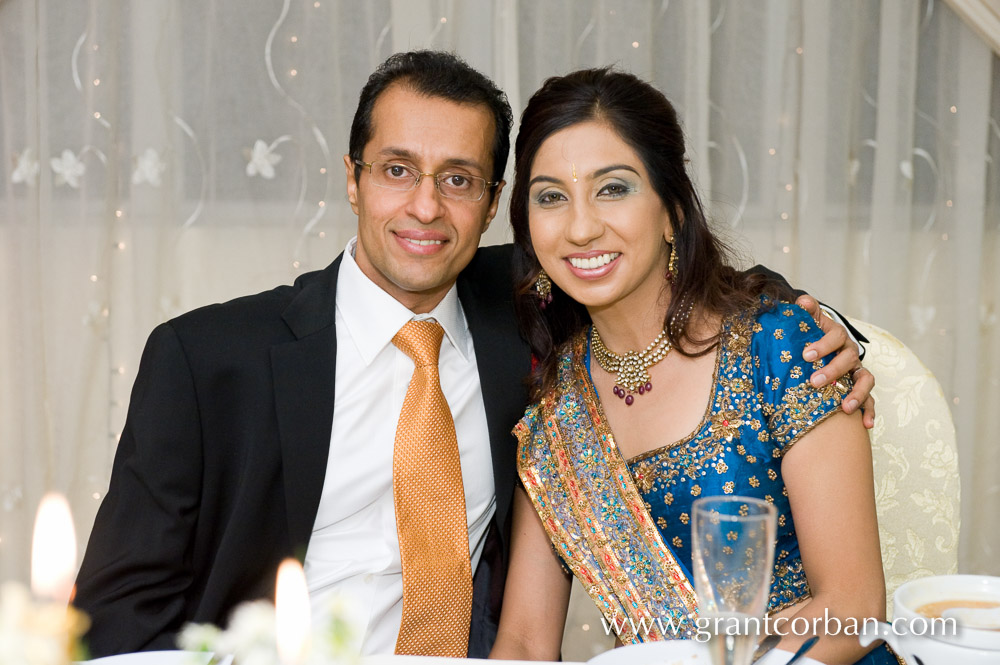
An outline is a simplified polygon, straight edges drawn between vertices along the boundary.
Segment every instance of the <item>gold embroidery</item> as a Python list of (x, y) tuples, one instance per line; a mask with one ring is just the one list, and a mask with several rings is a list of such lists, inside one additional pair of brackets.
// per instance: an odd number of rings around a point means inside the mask
[(733, 409), (718, 412), (711, 418), (709, 430), (712, 434), (730, 441), (739, 433), (739, 429), (743, 424), (740, 412)]
[(787, 363), (791, 361), (792, 357), (791, 353), (787, 350), (783, 350), (780, 355), (780, 361), (783, 363)]
[(797, 379), (801, 377), (803, 372), (800, 366), (796, 365), (790, 371), (789, 376), (793, 379)]
[(683, 546), (683, 542), (680, 537), (676, 536), (672, 539), (672, 545), (679, 548)]
[(690, 491), (691, 495), (697, 497), (701, 495), (701, 490), (702, 492), (700, 485), (693, 485)]
[(755, 464), (757, 461), (757, 457), (754, 455), (747, 455), (746, 458), (747, 462), (751, 464)]
[(725, 462), (720, 460), (716, 465), (715, 470), (720, 476), (728, 471), (728, 466)]
[(773, 481), (777, 479), (777, 472), (773, 469), (768, 469), (767, 472), (769, 479)]
[(734, 481), (727, 481), (723, 486), (723, 490), (725, 494), (732, 494), (734, 490)]
[(760, 483), (756, 476), (751, 476), (748, 480), (750, 486), (755, 488), (759, 487)]
[(784, 330), (780, 328), (776, 328), (778, 329), (775, 329), (773, 335), (776, 340), (780, 340), (784, 339)]
[(807, 332), (811, 329), (808, 323), (804, 321), (800, 321), (799, 326), (800, 331), (803, 332)]
[(670, 492), (666, 492), (664, 496), (664, 501), (666, 505), (671, 505), (673, 502), (674, 498), (672, 493)]
[(782, 312), (783, 316), (790, 317), (794, 316), (794, 312), (792, 309), (788, 308), (784, 308)]
[(680, 522), (685, 525), (688, 525), (690, 520), (688, 513), (682, 513), (679, 517)]

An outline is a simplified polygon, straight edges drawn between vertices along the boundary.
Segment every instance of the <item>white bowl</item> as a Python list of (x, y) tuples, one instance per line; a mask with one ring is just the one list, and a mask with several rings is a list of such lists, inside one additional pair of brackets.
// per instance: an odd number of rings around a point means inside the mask
[[(982, 600), (1000, 602), (1000, 577), (972, 575), (948, 575), (920, 578), (901, 585), (894, 594), (895, 614), (897, 618), (905, 618), (909, 621), (924, 617), (917, 612), (918, 608), (928, 603), (949, 600)], [(1000, 663), (1000, 631), (975, 629), (958, 626), (957, 631), (925, 635), (936, 640), (968, 648), (990, 651), (997, 651), (996, 662)]]

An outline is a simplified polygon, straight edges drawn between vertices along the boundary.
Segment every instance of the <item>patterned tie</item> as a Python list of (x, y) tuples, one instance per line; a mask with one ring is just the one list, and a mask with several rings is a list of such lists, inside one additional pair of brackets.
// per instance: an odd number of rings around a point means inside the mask
[(438, 357), (444, 330), (436, 321), (412, 321), (407, 323), (393, 338), (393, 344), (414, 361), (415, 367), (398, 422), (393, 461), (393, 492), (402, 567), (403, 593), (402, 621), (395, 649), (395, 654), (459, 657), (467, 656), (472, 599), (472, 589), (466, 509), (459, 454), (453, 418), (440, 386)]

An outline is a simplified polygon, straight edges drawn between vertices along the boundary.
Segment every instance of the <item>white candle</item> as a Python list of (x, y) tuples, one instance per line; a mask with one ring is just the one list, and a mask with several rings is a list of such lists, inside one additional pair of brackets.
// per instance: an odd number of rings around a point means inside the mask
[(301, 565), (295, 559), (286, 559), (279, 567), (276, 584), (276, 638), (278, 655), (282, 665), (293, 665), (304, 662), (308, 647), (308, 639), (310, 631), (310, 604), (305, 576)]
[(56, 493), (49, 493), (44, 496), (39, 506), (35, 521), (32, 546), (31, 571), (31, 588), (37, 598), (51, 600), (62, 603), (68, 603), (72, 590), (76, 572), (77, 550), (75, 531), (69, 505), (64, 496)]

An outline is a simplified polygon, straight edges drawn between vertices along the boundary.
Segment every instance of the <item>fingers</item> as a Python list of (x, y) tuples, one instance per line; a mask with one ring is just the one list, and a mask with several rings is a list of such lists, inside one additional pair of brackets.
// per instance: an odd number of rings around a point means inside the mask
[(843, 400), (842, 407), (845, 413), (854, 413), (860, 406), (864, 409), (863, 421), (866, 428), (870, 429), (874, 427), (875, 413), (875, 402), (871, 393), (875, 384), (875, 377), (870, 371), (859, 365), (852, 374), (854, 385), (852, 389)]
[(842, 408), (847, 414), (854, 413), (859, 408), (863, 408), (863, 421), (866, 429), (874, 428), (875, 412), (875, 403), (871, 393), (875, 383), (874, 374), (861, 366), (857, 346), (849, 336), (845, 327), (835, 321), (823, 312), (817, 300), (808, 295), (802, 295), (795, 301), (812, 316), (818, 327), (825, 333), (822, 338), (804, 348), (802, 357), (809, 363), (833, 353), (837, 353), (827, 365), (811, 374), (810, 381), (814, 387), (821, 387), (836, 381), (840, 376), (853, 372), (854, 387), (844, 398)]
[(873, 396), (870, 395), (863, 405), (863, 422), (866, 429), (874, 429), (876, 411), (875, 410), (875, 401)]
[(807, 294), (803, 294), (797, 298), (796, 303), (808, 312), (819, 325), (822, 312), (818, 302), (813, 298)]

